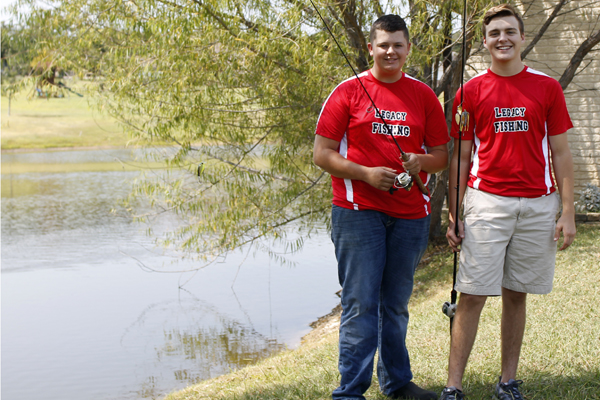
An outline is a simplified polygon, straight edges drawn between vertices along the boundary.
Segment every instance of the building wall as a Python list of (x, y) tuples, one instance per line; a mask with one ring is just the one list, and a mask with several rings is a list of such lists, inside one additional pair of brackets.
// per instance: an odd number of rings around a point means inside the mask
[[(600, 45), (597, 45), (584, 59), (571, 82), (564, 92), (567, 104), (574, 126), (569, 132), (569, 141), (574, 163), (576, 199), (578, 198), (577, 192), (585, 187), (586, 182), (600, 187)], [(524, 60), (525, 65), (545, 73), (558, 80), (568, 65), (570, 60), (579, 46), (590, 34), (600, 29), (600, 3), (589, 0), (572, 0), (562, 8), (559, 16), (552, 23), (542, 38)], [(529, 0), (522, 0), (516, 4), (524, 18), (526, 37), (525, 48), (536, 34), (552, 12), (557, 1)], [(473, 76), (489, 67), (490, 60), (486, 49), (480, 45), (475, 47), (473, 57), (469, 60), (468, 75)]]

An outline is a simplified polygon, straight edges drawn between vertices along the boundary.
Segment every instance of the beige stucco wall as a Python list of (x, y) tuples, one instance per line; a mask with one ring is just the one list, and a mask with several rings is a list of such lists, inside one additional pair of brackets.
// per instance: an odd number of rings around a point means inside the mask
[[(600, 186), (600, 45), (597, 45), (584, 59), (578, 70), (576, 75), (565, 91), (566, 103), (575, 127), (569, 131), (569, 140), (574, 162), (576, 192), (582, 189), (587, 182)], [(542, 38), (524, 60), (526, 65), (549, 75), (558, 80), (561, 76), (578, 47), (591, 33), (600, 29), (600, 3), (589, 0), (572, 0), (561, 9), (560, 16), (556, 18)], [(555, 7), (557, 1), (525, 0), (516, 4), (524, 17), (526, 37), (524, 49), (539, 30)], [(489, 57), (484, 47), (474, 48), (474, 55), (470, 60), (467, 74), (473, 76), (489, 67)]]

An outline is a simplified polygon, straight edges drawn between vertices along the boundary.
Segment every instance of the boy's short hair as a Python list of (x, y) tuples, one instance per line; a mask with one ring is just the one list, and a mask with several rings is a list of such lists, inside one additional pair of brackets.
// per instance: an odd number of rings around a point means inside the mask
[(484, 38), (486, 34), (486, 27), (490, 24), (491, 20), (498, 17), (513, 16), (517, 19), (519, 26), (521, 36), (524, 34), (524, 23), (522, 18), (515, 8), (508, 3), (504, 3), (491, 8), (484, 14), (482, 28)]
[(369, 36), (369, 40), (372, 44), (376, 34), (376, 30), (383, 30), (389, 32), (403, 31), (405, 35), (407, 41), (409, 41), (409, 32), (406, 24), (404, 20), (400, 16), (392, 14), (388, 14), (380, 17), (374, 22), (371, 28)]

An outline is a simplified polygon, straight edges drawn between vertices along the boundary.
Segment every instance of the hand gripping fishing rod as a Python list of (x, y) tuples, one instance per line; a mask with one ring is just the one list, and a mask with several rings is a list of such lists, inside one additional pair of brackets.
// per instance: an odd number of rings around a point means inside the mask
[[(458, 149), (456, 149), (458, 156), (457, 173), (456, 196), (455, 222), (454, 231), (457, 238), (459, 234), (459, 217), (460, 207), (459, 203), (460, 197), (460, 172), (461, 150), (462, 137), (469, 124), (469, 113), (463, 110), (464, 93), (463, 88), (464, 72), (466, 61), (466, 15), (467, 1), (464, 0), (463, 19), (463, 29), (462, 48), (463, 55), (461, 70), (460, 90), (461, 94), (460, 103), (457, 108), (457, 112), (455, 116), (455, 120), (459, 128)], [(457, 293), (455, 289), (458, 263), (458, 252), (454, 252), (453, 280), (451, 294), (451, 298), (450, 302), (444, 302), (442, 309), (443, 313), (450, 318), (450, 335), (452, 335), (453, 318), (456, 312), (457, 303), (456, 305)]]
[[(383, 123), (387, 132), (389, 132), (396, 146), (401, 154), (401, 159), (405, 162), (409, 160), (408, 156), (402, 149), (394, 136), (392, 131), (385, 120), (380, 113), (378, 108), (366, 88), (363, 84), (357, 73), (330, 29), (314, 3), (313, 0), (310, 0), (310, 2), (343, 56), (369, 99), (377, 115)], [(423, 194), (429, 195), (428, 189), (426, 188), (418, 174), (410, 175), (406, 173), (402, 173), (395, 177), (395, 183), (389, 191), (391, 194), (400, 187), (404, 188), (408, 191), (412, 186), (413, 181), (415, 182)]]

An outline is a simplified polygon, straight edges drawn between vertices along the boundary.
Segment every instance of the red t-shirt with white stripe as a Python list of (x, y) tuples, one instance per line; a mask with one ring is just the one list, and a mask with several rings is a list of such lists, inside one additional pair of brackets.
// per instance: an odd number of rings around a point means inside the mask
[[(464, 94), (463, 109), (470, 113), (470, 124), (462, 139), (474, 140), (474, 152), (468, 186), (501, 196), (534, 198), (549, 194), (555, 191), (551, 168), (549, 136), (558, 135), (564, 133), (573, 126), (568, 113), (562, 88), (556, 80), (538, 71), (525, 67), (519, 74), (507, 77), (497, 75), (489, 70), (473, 78), (464, 85)], [(458, 124), (453, 120), (451, 134), (453, 138), (458, 138)], [(454, 102), (454, 115), (460, 101), (461, 93), (459, 89)]]
[[(401, 155), (356, 77), (343, 82), (335, 88), (323, 105), (315, 133), (340, 142), (339, 152), (349, 160), (368, 167), (385, 166), (403, 172)], [(449, 140), (444, 114), (439, 101), (432, 90), (425, 84), (405, 74), (395, 83), (384, 83), (373, 77), (369, 70), (359, 75), (361, 81), (369, 93), (403, 151), (407, 153), (426, 154), (426, 148), (446, 144)], [(379, 190), (360, 180), (343, 179), (332, 176), (333, 196), (333, 204), (345, 208), (358, 210), (367, 209), (380, 211), (397, 218), (413, 219), (426, 217), (430, 212), (429, 197), (422, 194), (416, 185), (409, 192), (401, 188), (392, 195), (385, 191)], [(430, 175), (422, 171), (419, 176), (426, 185)]]

